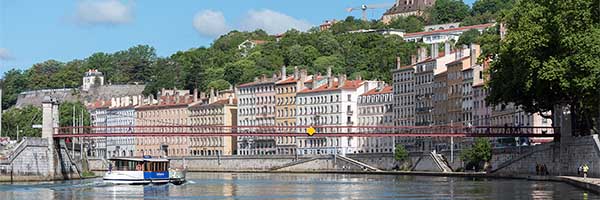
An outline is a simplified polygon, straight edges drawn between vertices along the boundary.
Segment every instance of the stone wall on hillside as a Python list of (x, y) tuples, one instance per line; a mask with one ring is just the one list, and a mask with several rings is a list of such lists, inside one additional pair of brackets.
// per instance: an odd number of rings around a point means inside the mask
[(78, 88), (50, 89), (36, 90), (19, 93), (15, 107), (20, 108), (30, 105), (41, 107), (41, 103), (44, 97), (45, 96), (49, 96), (61, 102), (70, 101), (74, 101), (91, 102), (99, 99), (103, 99), (107, 100), (113, 97), (132, 96), (136, 96), (141, 95), (145, 88), (145, 85), (105, 85), (101, 86), (97, 86), (90, 88), (88, 92), (82, 91)]

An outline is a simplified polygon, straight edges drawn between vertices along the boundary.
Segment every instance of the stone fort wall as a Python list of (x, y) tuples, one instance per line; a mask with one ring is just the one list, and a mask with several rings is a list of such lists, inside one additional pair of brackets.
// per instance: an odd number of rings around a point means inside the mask
[(20, 108), (30, 105), (40, 107), (44, 96), (49, 96), (60, 101), (58, 102), (74, 101), (91, 102), (100, 99), (109, 99), (113, 97), (130, 96), (134, 96), (141, 95), (145, 88), (145, 85), (104, 85), (92, 87), (89, 91), (83, 91), (78, 88), (52, 89), (46, 89), (23, 92), (19, 94), (15, 107)]

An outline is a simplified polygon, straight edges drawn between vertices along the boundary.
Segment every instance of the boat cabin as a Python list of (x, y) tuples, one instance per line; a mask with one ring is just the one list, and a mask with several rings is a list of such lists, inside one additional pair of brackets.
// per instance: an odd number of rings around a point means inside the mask
[(135, 184), (140, 183), (167, 183), (169, 180), (169, 160), (167, 159), (144, 157), (146, 158), (114, 158), (110, 159), (109, 172), (105, 175), (104, 180), (119, 183), (131, 183)]

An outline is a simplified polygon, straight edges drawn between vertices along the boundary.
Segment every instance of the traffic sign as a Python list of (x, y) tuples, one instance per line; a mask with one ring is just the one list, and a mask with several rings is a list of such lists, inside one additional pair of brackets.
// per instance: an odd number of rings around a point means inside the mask
[(313, 128), (312, 126), (308, 128), (307, 129), (306, 131), (309, 136), (311, 136), (316, 132), (315, 128)]

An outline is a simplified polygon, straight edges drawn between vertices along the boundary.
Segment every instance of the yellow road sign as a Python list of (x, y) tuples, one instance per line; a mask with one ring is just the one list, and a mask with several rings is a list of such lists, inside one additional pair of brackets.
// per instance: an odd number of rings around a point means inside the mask
[(309, 136), (311, 136), (316, 132), (315, 128), (313, 128), (312, 126), (308, 128), (307, 129), (306, 131)]

